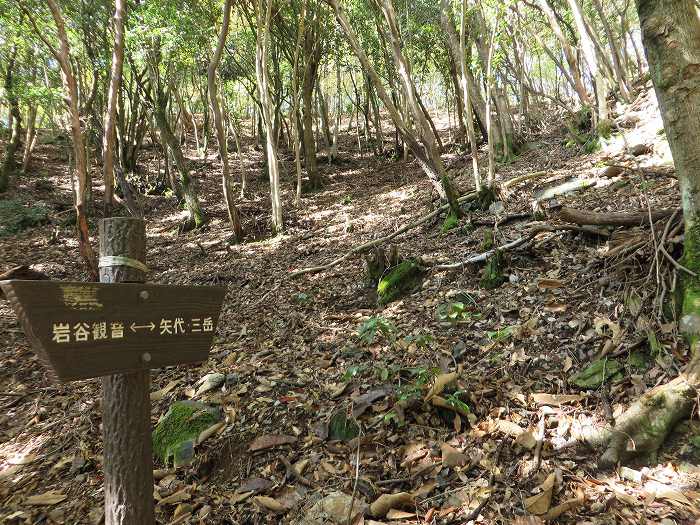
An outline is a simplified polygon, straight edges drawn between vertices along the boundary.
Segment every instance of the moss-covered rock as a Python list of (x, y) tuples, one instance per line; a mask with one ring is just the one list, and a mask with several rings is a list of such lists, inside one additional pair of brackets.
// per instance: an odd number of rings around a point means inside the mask
[(390, 269), (385, 274), (379, 281), (377, 288), (378, 304), (386, 304), (413, 290), (420, 284), (422, 275), (422, 268), (416, 259), (407, 259)]
[(483, 288), (488, 289), (494, 289), (502, 285), (507, 279), (503, 272), (505, 264), (503, 254), (497, 250), (488, 260), (485, 266), (483, 275), (480, 283)]
[(622, 366), (617, 360), (607, 358), (594, 361), (581, 371), (569, 379), (570, 383), (582, 389), (594, 389), (600, 387), (604, 382), (609, 380), (616, 381), (622, 378), (621, 370)]
[(220, 409), (201, 403), (193, 401), (177, 401), (171, 405), (168, 411), (155, 428), (153, 432), (153, 453), (167, 465), (172, 457), (175, 467), (186, 465), (191, 461), (194, 455), (194, 447), (198, 444), (200, 435), (220, 421), (222, 417)]

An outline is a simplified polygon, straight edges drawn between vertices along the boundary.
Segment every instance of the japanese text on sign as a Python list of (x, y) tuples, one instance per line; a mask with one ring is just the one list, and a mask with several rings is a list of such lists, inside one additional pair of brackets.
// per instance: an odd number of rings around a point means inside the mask
[(214, 328), (213, 318), (211, 317), (185, 319), (179, 317), (172, 319), (161, 318), (158, 323), (152, 321), (146, 324), (140, 325), (134, 322), (127, 326), (122, 322), (118, 321), (80, 322), (73, 324), (66, 322), (53, 322), (52, 341), (56, 343), (84, 342), (93, 341), (123, 339), (129, 331), (135, 334), (142, 332), (156, 333), (161, 336), (174, 336), (188, 333), (213, 332)]

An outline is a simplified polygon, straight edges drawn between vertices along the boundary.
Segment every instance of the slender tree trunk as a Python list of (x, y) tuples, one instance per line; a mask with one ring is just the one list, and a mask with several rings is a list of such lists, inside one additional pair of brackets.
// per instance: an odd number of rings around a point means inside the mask
[(590, 34), (584, 18), (583, 12), (578, 0), (567, 0), (572, 11), (576, 27), (579, 37), (584, 57), (595, 83), (596, 96), (598, 104), (598, 113), (592, 112), (595, 118), (593, 119), (594, 129), (598, 127), (598, 123), (602, 124), (608, 119), (607, 102), (607, 80), (600, 67), (596, 53), (596, 47), (594, 41), (595, 35)]
[(201, 208), (197, 194), (190, 178), (187, 162), (183, 154), (181, 144), (173, 132), (168, 119), (167, 110), (167, 100), (159, 77), (158, 66), (160, 59), (159, 43), (156, 43), (153, 49), (149, 50), (148, 68), (151, 84), (153, 104), (153, 114), (162, 139), (168, 147), (172, 155), (176, 168), (179, 172), (182, 194), (189, 217), (186, 228), (198, 228), (205, 224), (207, 218)]
[(274, 105), (271, 97), (269, 85), (268, 59), (270, 39), (270, 23), (272, 8), (272, 0), (257, 0), (257, 27), (258, 31), (256, 46), (256, 71), (258, 88), (262, 111), (262, 116), (265, 126), (266, 148), (272, 207), (272, 229), (274, 233), (280, 233), (283, 228), (282, 210), (279, 183), (279, 170), (274, 111)]
[(487, 68), (486, 73), (486, 84), (487, 88), (486, 101), (486, 123), (488, 138), (488, 170), (487, 187), (493, 189), (495, 186), (495, 145), (493, 139), (494, 134), (493, 125), (493, 118), (491, 108), (492, 92), (491, 81), (492, 71), (492, 63), (495, 35), (497, 28), (496, 22), (494, 24), (491, 35), (488, 55), (486, 63)]
[(583, 106), (590, 106), (590, 99), (584, 85), (582, 77), (579, 70), (578, 65), (574, 51), (564, 34), (556, 15), (547, 0), (537, 0), (537, 3), (547, 18), (552, 29), (563, 50), (567, 62), (569, 67), (569, 73), (572, 79), (577, 94)]
[[(37, 113), (37, 108), (34, 104), (29, 111), (23, 156), (22, 161), (22, 173), (28, 173), (32, 155), (37, 143), (38, 137), (36, 121)], [(40, 120), (39, 127), (42, 125)]]
[(104, 128), (103, 145), (103, 170), (104, 192), (104, 213), (105, 217), (111, 216), (113, 203), (114, 181), (114, 147), (116, 112), (121, 83), (124, 47), (124, 25), (126, 13), (126, 0), (115, 0), (115, 9), (113, 19), (113, 27), (115, 36), (112, 57), (112, 63)]
[(316, 30), (308, 27), (305, 32), (304, 42), (305, 68), (302, 86), (302, 106), (304, 154), (305, 165), (311, 188), (316, 189), (321, 186), (321, 181), (317, 166), (316, 145), (314, 134), (314, 110), (313, 97), (320, 55), (320, 49), (316, 41)]
[(229, 167), (227, 142), (223, 119), (217, 93), (216, 73), (226, 41), (228, 31), (233, 0), (225, 0), (221, 30), (215, 51), (208, 66), (207, 79), (209, 95), (222, 165), (222, 189), (233, 234), (236, 241), (241, 241), (244, 234), (238, 209), (235, 204), (234, 199), (235, 188)]
[(610, 50), (616, 80), (622, 99), (627, 102), (631, 101), (630, 91), (625, 72), (622, 63), (621, 53), (618, 47), (619, 43), (615, 37), (605, 13), (600, 0), (591, 0), (598, 14), (604, 29)]
[(391, 45), (395, 63), (403, 86), (407, 104), (415, 121), (424, 146), (428, 156), (435, 167), (439, 177), (444, 198), (450, 205), (451, 211), (458, 217), (462, 215), (457, 199), (457, 195), (446, 172), (439, 153), (438, 138), (426, 115), (417, 95), (414, 83), (411, 76), (411, 68), (410, 64), (403, 54), (401, 39), (392, 0), (382, 0), (380, 7), (388, 26)]
[(71, 64), (69, 42), (62, 13), (55, 0), (47, 0), (56, 27), (59, 43), (56, 58), (61, 68), (62, 78), (68, 106), (77, 184), (75, 188), (75, 208), (76, 208), (79, 249), (93, 280), (97, 280), (98, 276), (97, 262), (94, 251), (90, 243), (89, 230), (87, 219), (87, 198), (89, 181), (84, 136), (81, 126), (78, 102), (78, 89)]
[(417, 160), (428, 177), (440, 198), (450, 203), (453, 213), (460, 215), (461, 211), (457, 203), (448, 179), (442, 176), (445, 174), (441, 159), (437, 156), (438, 163), (426, 147), (418, 142), (409, 129), (406, 122), (399, 112), (396, 105), (388, 95), (378, 74), (360, 45), (357, 37), (342, 7), (337, 0), (329, 0), (329, 4), (333, 7), (337, 20), (343, 31), (354, 53), (360, 62), (364, 70), (370, 77), (378, 96), (382, 101), (399, 134), (414, 154)]
[(10, 140), (7, 145), (0, 169), (0, 193), (6, 192), (10, 184), (10, 179), (17, 167), (17, 164), (15, 156), (20, 144), (21, 126), (21, 115), (19, 105), (19, 101), (14, 87), (14, 73), (17, 51), (16, 45), (13, 45), (6, 68), (4, 83), (4, 88), (9, 108), (9, 113), (8, 124), (11, 130)]
[(293, 143), (295, 158), (296, 184), (295, 201), (295, 205), (299, 206), (301, 202), (302, 184), (301, 149), (299, 131), (299, 60), (299, 52), (301, 48), (304, 35), (304, 31), (306, 14), (307, 0), (303, 0), (299, 16), (298, 28), (292, 68), (292, 104), (290, 120), (292, 129), (291, 136)]
[[(700, 134), (700, 22), (694, 0), (636, 0), (646, 54), (666, 133), (674, 160), (680, 187), (685, 227), (685, 235), (683, 265), (694, 273), (700, 273), (700, 157), (698, 153), (697, 138)], [(686, 275), (683, 279), (683, 316), (680, 327), (686, 334), (691, 344), (691, 361), (683, 372), (671, 382), (648, 391), (617, 420), (607, 449), (599, 461), (604, 466), (611, 466), (634, 455), (644, 454), (651, 460), (676, 423), (690, 415), (695, 404), (700, 380), (700, 277)]]

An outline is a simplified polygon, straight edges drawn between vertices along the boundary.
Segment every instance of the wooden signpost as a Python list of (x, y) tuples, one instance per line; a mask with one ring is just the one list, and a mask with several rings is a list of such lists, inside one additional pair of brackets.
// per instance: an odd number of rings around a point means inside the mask
[(13, 306), (36, 352), (47, 364), (60, 381), (77, 380), (180, 364), (200, 362), (207, 359), (225, 290), (217, 287), (173, 286), (126, 283), (113, 284), (45, 281), (4, 281), (0, 285)]
[(172, 365), (201, 362), (207, 360), (226, 289), (219, 287), (171, 286), (142, 284), (145, 276), (145, 227), (142, 219), (112, 218), (100, 222), (100, 283), (10, 280), (0, 282), (0, 286), (16, 312), (33, 347), (58, 380), (63, 381), (102, 377), (105, 498), (105, 525), (152, 525), (154, 521), (151, 426), (150, 417), (150, 369)]

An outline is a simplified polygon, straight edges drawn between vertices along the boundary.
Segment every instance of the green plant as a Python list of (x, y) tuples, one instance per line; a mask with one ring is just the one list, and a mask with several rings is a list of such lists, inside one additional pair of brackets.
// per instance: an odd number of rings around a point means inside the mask
[(360, 341), (368, 345), (373, 344), (378, 334), (379, 334), (391, 342), (395, 340), (396, 327), (392, 322), (381, 316), (373, 316), (362, 323), (358, 329), (357, 336)]
[(467, 305), (460, 301), (455, 302), (450, 302), (439, 305), (436, 310), (436, 317), (439, 321), (455, 323), (475, 319), (479, 319), (481, 315), (473, 306)]
[(363, 372), (365, 368), (359, 365), (351, 365), (345, 372), (341, 378), (341, 381), (346, 382), (351, 380), (362, 372)]
[(433, 335), (429, 333), (421, 333), (411, 336), (406, 336), (404, 339), (404, 343), (408, 346), (414, 343), (418, 349), (425, 349), (429, 348), (434, 344), (435, 340)]
[(487, 337), (495, 343), (498, 343), (510, 338), (514, 331), (517, 327), (517, 324), (512, 326), (508, 326), (495, 331), (487, 331)]
[(690, 443), (695, 449), (700, 450), (700, 435), (695, 435), (690, 438)]
[(461, 396), (466, 394), (466, 391), (462, 390), (458, 390), (454, 392), (449, 394), (445, 398), (448, 404), (452, 407), (458, 412), (465, 414), (472, 412), (470, 408), (464, 401), (461, 400)]

